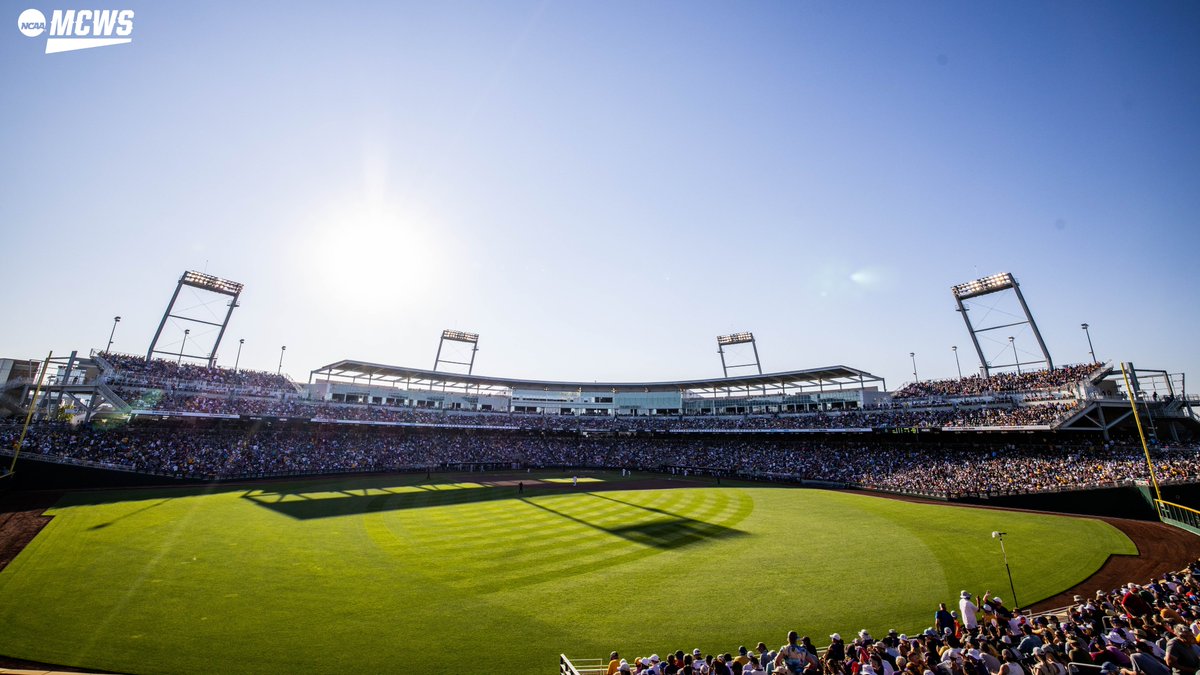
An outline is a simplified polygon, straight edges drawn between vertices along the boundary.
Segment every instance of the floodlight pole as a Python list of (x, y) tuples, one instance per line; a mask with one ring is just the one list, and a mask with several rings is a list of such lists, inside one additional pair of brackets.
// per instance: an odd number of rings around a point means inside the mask
[(920, 381), (918, 377), (916, 364), (915, 359), (915, 352), (910, 352), (910, 358), (912, 359), (913, 373), (915, 383), (919, 383)]
[(183, 355), (186, 350), (186, 342), (187, 338), (190, 333), (190, 329), (184, 329), (184, 336), (181, 345), (179, 354), (177, 360), (177, 364), (180, 363)]
[(1004, 544), (1004, 536), (1008, 533), (1002, 532), (993, 532), (991, 536), (999, 540), (1003, 558), (1010, 585), (1010, 590), (1012, 593), (1014, 609), (1020, 607), (1012, 577), (1010, 567), (1007, 559), (1006, 550)]
[(978, 356), (982, 373), (985, 378), (990, 376), (990, 369), (974, 329), (967, 314), (969, 308), (965, 307), (961, 299), (956, 296), (957, 309), (964, 321)]
[(115, 316), (113, 321), (113, 325), (105, 352), (106, 354), (111, 352), (111, 347), (114, 341), (115, 329), (117, 325), (121, 320), (121, 316)]
[(956, 362), (956, 366), (958, 374), (959, 379), (963, 379), (962, 378), (961, 366), (959, 358), (957, 354), (957, 346), (952, 346), (952, 350), (954, 354)]
[(283, 357), (286, 350), (286, 345), (281, 346), (281, 354), (277, 371), (277, 375), (281, 374)]
[(1081, 326), (1085, 333), (1086, 334), (1089, 347), (1089, 351), (1091, 355), (1092, 363), (1097, 363), (1096, 358), (1094, 350), (1090, 336), (1089, 325), (1088, 323), (1082, 323)]
[(240, 357), (240, 353), (245, 340), (242, 337), (239, 341), (238, 346), (237, 355), (235, 359), (235, 373), (239, 371)]
[(1015, 345), (1015, 340), (1013, 336), (1009, 336), (1008, 341), (1013, 350), (1014, 356), (1014, 363), (1017, 369), (1018, 376), (1021, 372), (1019, 357)]

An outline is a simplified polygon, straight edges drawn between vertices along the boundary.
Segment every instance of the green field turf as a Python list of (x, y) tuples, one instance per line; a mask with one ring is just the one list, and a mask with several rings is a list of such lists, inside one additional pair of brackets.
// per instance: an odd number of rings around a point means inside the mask
[(467, 475), (394, 477), (217, 490), (70, 493), (50, 513), (54, 520), (0, 576), (0, 655), (131, 673), (254, 672), (414, 672), (435, 667), (453, 672), (554, 673), (558, 654), (595, 658), (617, 649), (629, 657), (680, 648), (725, 651), (763, 639), (777, 647), (793, 627), (823, 645), (829, 632), (924, 630), (938, 601), (954, 602), (960, 589), (995, 591), (1012, 605), (999, 549), (989, 532), (1004, 529), (1019, 599), (1027, 604), (1081, 582), (1112, 553), (1136, 553), (1133, 544), (1115, 528), (1096, 520), (909, 503), (828, 491), (733, 485), (655, 490), (599, 491), (615, 474), (589, 473), (573, 493), (569, 480), (518, 490), (469, 482)]

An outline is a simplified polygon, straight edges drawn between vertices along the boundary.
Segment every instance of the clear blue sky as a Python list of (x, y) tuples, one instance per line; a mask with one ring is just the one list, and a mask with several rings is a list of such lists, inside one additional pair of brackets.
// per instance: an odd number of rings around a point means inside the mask
[(1099, 358), (1198, 374), (1200, 317), (1194, 297), (1200, 236), (1200, 6), (1193, 2), (705, 2), (137, 3), (133, 44), (46, 56), (43, 38), (26, 38), (14, 26), (21, 9), (71, 8), (23, 2), (0, 4), (1, 145), (0, 276), (7, 302), (0, 332), (0, 357), (27, 357), (105, 345), (113, 315), (121, 314), (114, 350), (144, 352), (180, 272), (195, 268), (247, 284), (220, 359), (231, 366), (238, 337), (247, 339), (242, 365), (273, 370), (286, 343), (285, 370), (301, 381), (311, 369), (345, 357), (429, 368), (441, 328), (481, 332), (478, 373), (536, 378), (657, 379), (719, 375), (714, 335), (752, 329), (768, 371), (846, 363), (886, 377), (891, 387), (911, 378), (910, 350), (923, 378), (954, 374), (953, 343), (973, 365), (950, 285), (1003, 270), (1017, 275), (1057, 362), (1079, 362), (1088, 356), (1080, 322), (1089, 321)]

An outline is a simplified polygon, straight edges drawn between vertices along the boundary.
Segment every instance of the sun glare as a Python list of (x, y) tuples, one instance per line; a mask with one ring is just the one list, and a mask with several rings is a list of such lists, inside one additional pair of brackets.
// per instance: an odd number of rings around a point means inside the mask
[(432, 287), (443, 257), (435, 226), (416, 209), (406, 209), (380, 200), (373, 203), (343, 203), (314, 222), (303, 237), (301, 254), (316, 292), (331, 300), (361, 308), (400, 305), (408, 307), (420, 303)]

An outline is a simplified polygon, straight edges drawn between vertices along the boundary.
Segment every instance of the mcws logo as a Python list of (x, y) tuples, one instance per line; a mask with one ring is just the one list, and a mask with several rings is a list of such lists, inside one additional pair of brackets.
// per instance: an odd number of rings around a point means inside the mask
[(134, 10), (96, 9), (53, 10), (49, 23), (41, 11), (31, 8), (22, 12), (18, 19), (18, 30), (27, 37), (36, 38), (48, 30), (45, 53), (55, 53), (130, 43), (132, 39)]

